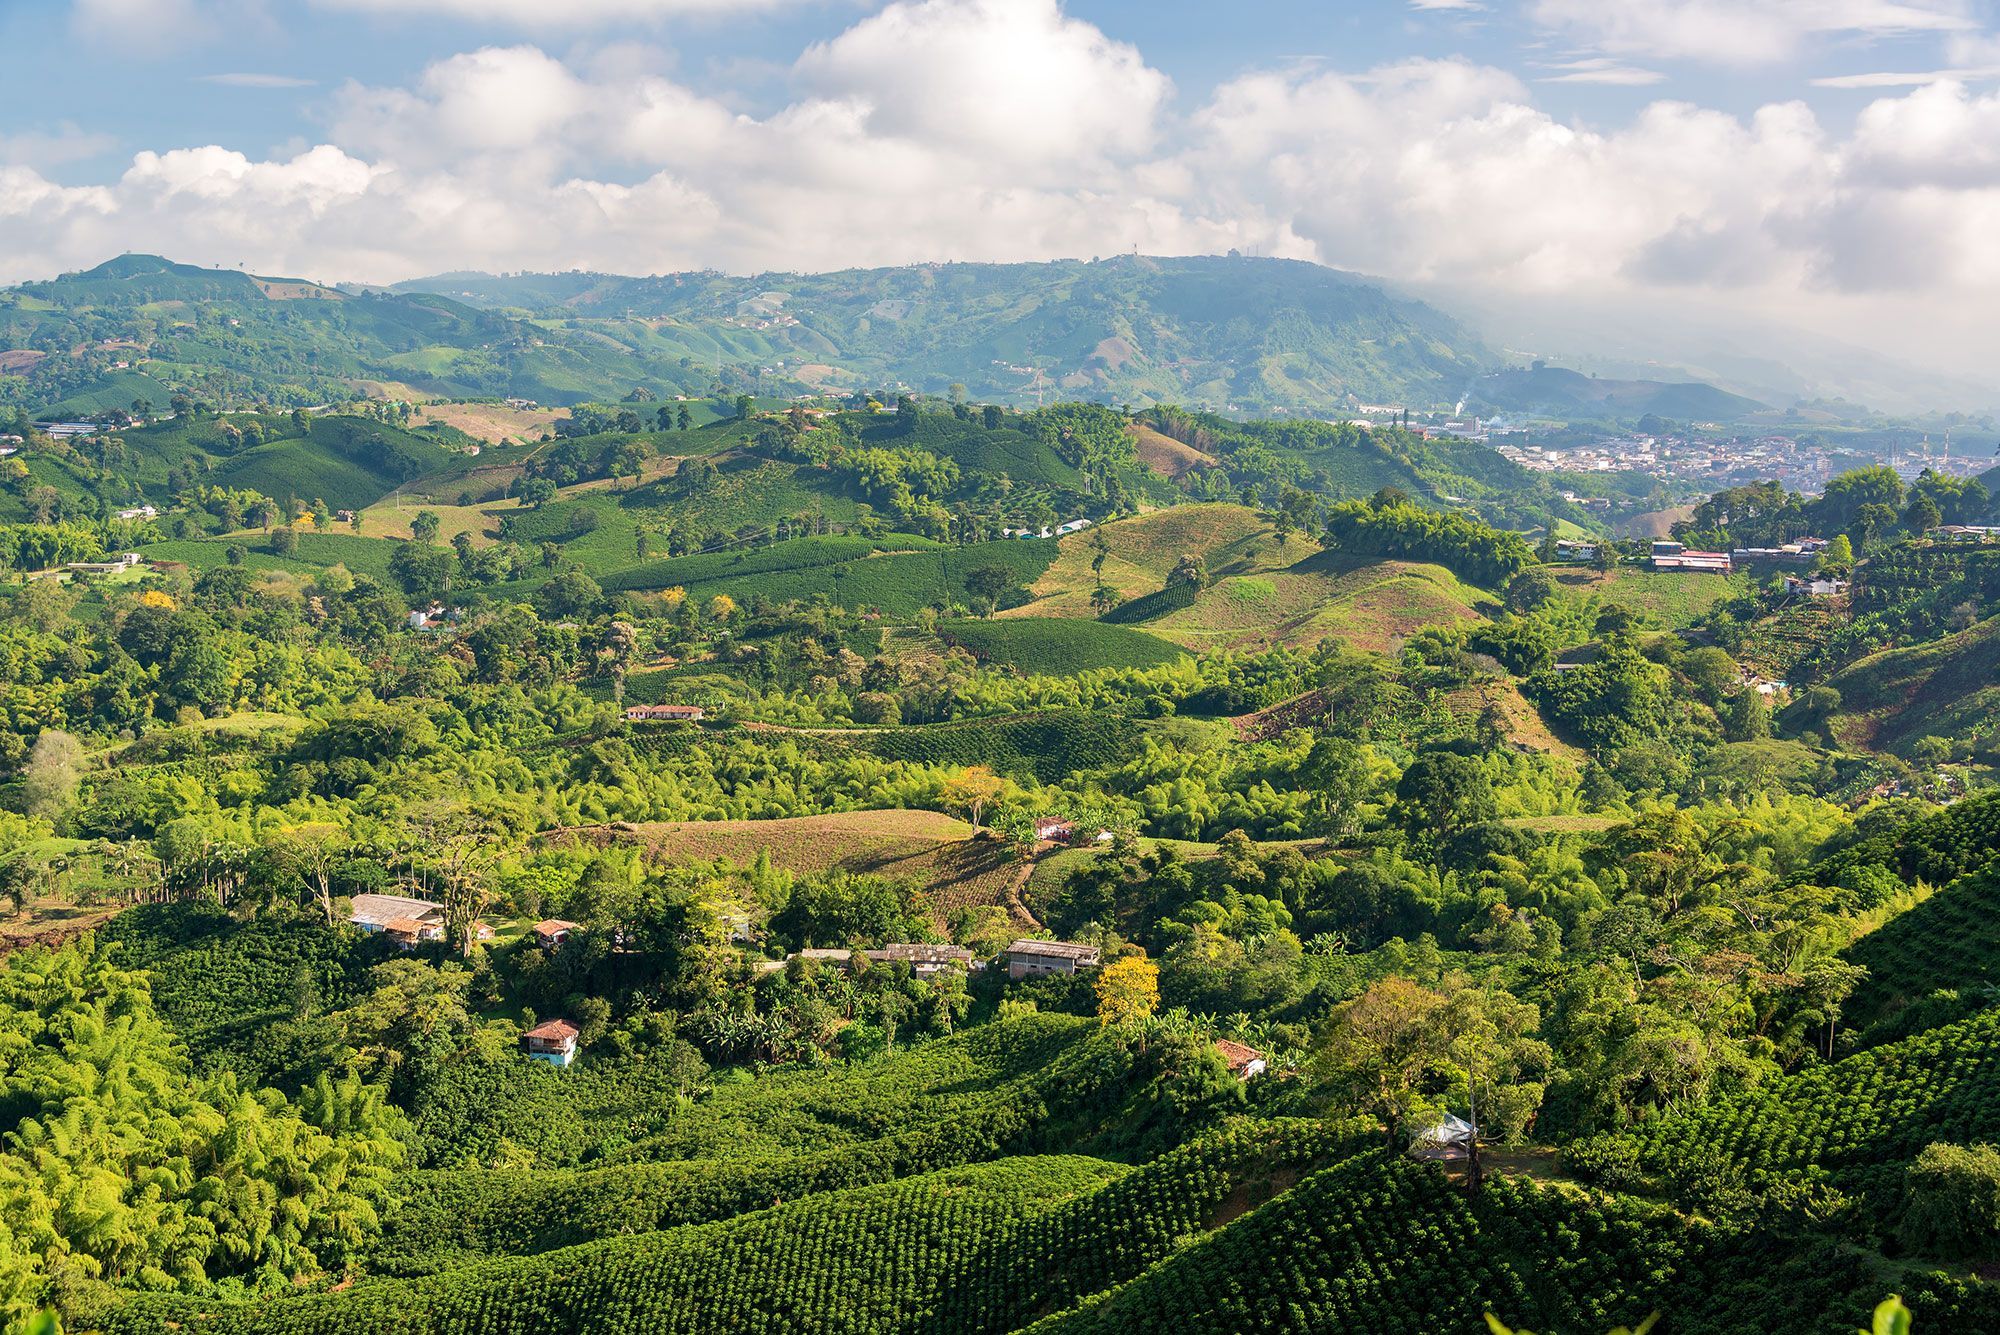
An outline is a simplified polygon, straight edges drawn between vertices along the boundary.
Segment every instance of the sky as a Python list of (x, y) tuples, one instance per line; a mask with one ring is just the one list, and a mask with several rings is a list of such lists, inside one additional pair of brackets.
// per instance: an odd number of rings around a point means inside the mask
[(1686, 311), (1810, 330), (1979, 374), (2000, 351), (2000, 0), (855, 0), (0, 0), (0, 283), (49, 276), (131, 250), (320, 281), (393, 281), (455, 269), (766, 272), (917, 262), (1227, 252), (1303, 258), (1413, 285), (1448, 308), (1455, 289), (1491, 302)]

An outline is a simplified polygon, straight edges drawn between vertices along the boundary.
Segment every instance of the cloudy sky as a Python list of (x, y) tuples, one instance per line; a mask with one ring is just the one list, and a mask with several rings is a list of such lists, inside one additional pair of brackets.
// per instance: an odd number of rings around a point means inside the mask
[(451, 269), (818, 269), (915, 261), (1226, 251), (1293, 256), (1415, 283), (1534, 300), (1629, 297), (1778, 319), (1981, 368), (2000, 347), (2000, 3), (1997, 0), (895, 0), (0, 0), (0, 48), (13, 56), (0, 98), (0, 282), (45, 276), (129, 249), (325, 280), (393, 280)]

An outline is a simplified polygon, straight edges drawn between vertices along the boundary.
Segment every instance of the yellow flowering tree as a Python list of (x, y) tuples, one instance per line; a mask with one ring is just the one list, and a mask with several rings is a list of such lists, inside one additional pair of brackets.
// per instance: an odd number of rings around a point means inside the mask
[(1158, 966), (1141, 953), (1123, 957), (1108, 964), (1100, 972), (1095, 985), (1100, 1022), (1105, 1025), (1127, 1025), (1143, 1021), (1154, 1013), (1159, 1003)]

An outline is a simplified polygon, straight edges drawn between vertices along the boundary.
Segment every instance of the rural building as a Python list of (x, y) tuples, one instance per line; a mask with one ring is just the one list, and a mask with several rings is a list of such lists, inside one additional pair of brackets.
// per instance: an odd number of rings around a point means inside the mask
[(930, 977), (950, 969), (968, 970), (974, 966), (974, 952), (962, 947), (923, 943), (892, 943), (880, 949), (863, 952), (875, 963), (906, 963), (917, 977)]
[(1034, 838), (1037, 842), (1057, 842), (1070, 840), (1074, 833), (1074, 823), (1062, 817), (1047, 816), (1036, 819), (1033, 826)]
[(704, 707), (689, 705), (667, 704), (627, 706), (622, 717), (629, 722), (700, 722), (704, 716)]
[(65, 564), (64, 569), (78, 573), (101, 574), (115, 574), (142, 563), (143, 558), (137, 552), (127, 552), (112, 560), (101, 562), (71, 562)]
[(443, 909), (439, 905), (408, 897), (368, 893), (352, 896), (348, 921), (364, 932), (385, 934), (408, 947), (420, 942), (443, 940), (445, 926)]
[(1596, 560), (1599, 545), (1595, 542), (1588, 542), (1566, 539), (1558, 539), (1555, 544), (1555, 556), (1558, 561), (1580, 561), (1587, 562)]
[(1849, 585), (1847, 580), (1830, 578), (1785, 576), (1784, 589), (1787, 594), (1815, 597), (1836, 596), (1847, 592)]
[(1214, 1047), (1224, 1058), (1232, 1075), (1242, 1081), (1266, 1073), (1269, 1064), (1263, 1054), (1247, 1045), (1228, 1040), (1218, 1040)]
[(1757, 547), (1735, 548), (1730, 553), (1733, 563), (1739, 565), (1756, 563), (1806, 565), (1816, 560), (1829, 544), (1825, 539), (1808, 537), (1773, 547)]
[[(1677, 553), (1663, 555), (1656, 552), (1652, 559), (1652, 567), (1656, 570), (1673, 570), (1700, 573), (1712, 573), (1729, 574), (1732, 570), (1732, 559), (1730, 553), (1697, 551), (1683, 549)], [(1656, 549), (1662, 544), (1655, 543)]]
[(566, 1021), (557, 1019), (543, 1022), (523, 1032), (520, 1039), (521, 1050), (532, 1060), (539, 1061), (563, 1068), (570, 1066), (574, 1061), (579, 1030)]
[(1412, 1157), (1430, 1161), (1457, 1161), (1469, 1158), (1474, 1138), (1473, 1127), (1467, 1120), (1447, 1112), (1437, 1123), (1420, 1129), (1412, 1139), (1410, 1153)]
[(449, 621), (457, 621), (458, 614), (439, 603), (434, 603), (426, 608), (410, 611), (408, 618), (408, 624), (411, 629), (424, 629)]
[[(908, 964), (915, 976), (929, 978), (953, 968), (966, 971), (978, 966), (973, 952), (962, 947), (924, 943), (893, 943), (879, 949), (857, 950), (850, 948), (806, 948), (786, 958), (818, 961), (843, 969), (851, 968), (854, 956), (862, 956), (874, 964), (903, 963)], [(770, 961), (761, 966), (767, 971), (784, 967), (782, 962)]]
[(1963, 543), (1984, 543), (2000, 538), (2000, 526), (1944, 525), (1927, 530), (1925, 536), (1933, 541)]
[(1051, 974), (1073, 974), (1081, 968), (1094, 967), (1099, 963), (1100, 953), (1097, 947), (1076, 943), (1023, 939), (1014, 942), (1004, 954), (1010, 978), (1014, 979)]
[(563, 944), (572, 932), (578, 930), (579, 924), (564, 920), (549, 919), (538, 922), (530, 929), (539, 944), (545, 947), (554, 947)]
[(148, 505), (129, 508), (116, 512), (116, 519), (123, 520), (150, 519), (157, 517), (158, 512), (155, 506)]

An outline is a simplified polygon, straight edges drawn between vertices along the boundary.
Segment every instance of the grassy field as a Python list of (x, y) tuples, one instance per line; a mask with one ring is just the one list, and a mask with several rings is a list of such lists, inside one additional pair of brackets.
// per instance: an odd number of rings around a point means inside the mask
[(1437, 565), (1396, 561), (1365, 561), (1324, 552), (1287, 569), (1257, 575), (1225, 577), (1201, 593), (1193, 607), (1173, 612), (1147, 624), (1147, 628), (1192, 650), (1218, 648), (1257, 649), (1279, 644), (1310, 645), (1330, 640), (1364, 651), (1389, 652), (1415, 631), (1426, 626), (1475, 620), (1492, 599)]
[(1716, 576), (1625, 567), (1602, 573), (1578, 567), (1556, 568), (1555, 581), (1559, 590), (1580, 597), (1594, 595), (1605, 603), (1617, 603), (1677, 630), (1694, 624), (1717, 603), (1749, 591), (1747, 575)]
[(461, 506), (413, 500), (401, 493), (382, 500), (360, 512), (359, 536), (376, 539), (404, 539), (410, 537), (410, 523), (420, 511), (430, 510), (439, 517), (438, 542), (449, 545), (459, 532), (469, 533), (476, 547), (490, 545), (498, 540), (500, 516), (521, 509), (518, 501), (506, 500), (484, 505)]
[(1109, 549), (1102, 575), (1104, 584), (1129, 599), (1159, 590), (1183, 554), (1201, 555), (1212, 578), (1283, 569), (1317, 549), (1296, 535), (1281, 548), (1269, 526), (1253, 509), (1234, 504), (1218, 503), (1178, 506), (1114, 521), (1058, 539), (1058, 557), (1031, 587), (1032, 602), (1008, 615), (1091, 617), (1090, 596), (1098, 581), (1091, 568), (1099, 535)]
[(872, 810), (819, 816), (758, 821), (664, 822), (614, 827), (610, 837), (644, 843), (655, 856), (676, 861), (725, 859), (745, 866), (767, 852), (773, 865), (799, 874), (838, 869), (905, 880), (920, 886), (928, 895), (936, 927), (943, 932), (951, 915), (963, 908), (991, 905), (1009, 907), (1019, 926), (1027, 930), (1033, 923), (1011, 905), (1007, 889), (1020, 872), (1005, 841), (976, 838), (970, 824), (938, 813), (918, 810)]
[(1215, 464), (1214, 457), (1139, 423), (1131, 423), (1127, 429), (1134, 438), (1136, 452), (1141, 463), (1163, 476), (1177, 478), (1196, 467)]
[(515, 409), (500, 403), (459, 403), (420, 406), (412, 415), (411, 424), (417, 426), (436, 424), (448, 425), (482, 441), (496, 444), (504, 441), (531, 442), (552, 431), (554, 423), (564, 412), (556, 409)]

